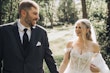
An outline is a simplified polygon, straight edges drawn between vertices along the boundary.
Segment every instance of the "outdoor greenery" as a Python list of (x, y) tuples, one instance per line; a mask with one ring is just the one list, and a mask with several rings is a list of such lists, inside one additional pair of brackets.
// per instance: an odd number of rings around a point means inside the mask
[[(55, 30), (58, 31), (54, 34), (58, 34), (56, 33), (62, 31), (66, 30), (68, 31), (70, 30), (68, 29), (73, 30), (72, 27), (77, 19), (83, 18), (83, 15), (82, 8), (80, 0), (35, 0), (40, 6), (40, 12), (39, 17), (40, 15), (40, 21), (39, 19), (38, 24), (42, 26), (47, 28), (47, 30), (48, 34), (49, 34), (54, 31), (51, 30)], [(87, 13), (87, 18), (90, 19), (90, 20), (95, 28), (96, 31), (97, 39), (101, 48), (101, 52), (105, 60), (109, 67), (110, 69), (110, 5), (110, 0), (85, 0), (86, 7)], [(22, 1), (20, 0), (0, 0), (0, 25), (11, 22), (15, 21), (18, 17), (18, 9), (19, 1)], [(71, 38), (72, 34), (69, 33), (61, 37), (64, 37), (62, 38), (58, 38), (55, 40), (51, 40), (50, 42), (50, 46), (52, 49), (53, 54), (54, 52), (54, 57), (58, 67), (59, 67), (60, 64), (63, 58), (64, 51), (63, 50), (65, 47), (66, 42), (67, 44), (67, 39)], [(44, 64), (45, 73), (49, 73), (49, 71), (47, 67), (46, 66), (45, 61)], [(46, 27), (50, 27), (48, 28)], [(64, 27), (66, 28), (63, 28)]]

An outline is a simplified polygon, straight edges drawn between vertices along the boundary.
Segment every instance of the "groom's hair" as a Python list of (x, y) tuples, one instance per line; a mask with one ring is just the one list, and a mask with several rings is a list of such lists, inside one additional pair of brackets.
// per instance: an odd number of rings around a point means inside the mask
[(21, 10), (25, 10), (26, 12), (32, 8), (30, 7), (33, 7), (37, 9), (39, 13), (39, 6), (35, 1), (29, 0), (22, 0), (19, 5), (18, 9), (19, 15), (20, 18), (21, 16)]

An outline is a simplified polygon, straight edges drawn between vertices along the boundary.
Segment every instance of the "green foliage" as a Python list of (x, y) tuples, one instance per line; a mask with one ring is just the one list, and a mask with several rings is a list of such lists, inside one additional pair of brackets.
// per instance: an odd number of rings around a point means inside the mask
[(64, 0), (60, 0), (59, 6), (57, 14), (59, 19), (59, 21), (64, 22), (74, 23), (76, 21), (74, 20), (78, 20), (77, 19), (76, 12), (77, 14), (75, 7), (75, 2), (74, 4), (73, 0), (66, 0), (66, 1)]
[(105, 20), (107, 15), (107, 12), (106, 14), (107, 10), (107, 3), (106, 5), (105, 0), (97, 0), (91, 1), (93, 0), (87, 0), (86, 5), (87, 3), (87, 7), (88, 15), (89, 19), (94, 20)]
[[(55, 23), (53, 22), (57, 22), (55, 21), (59, 22), (58, 16), (59, 18), (60, 16), (60, 20), (63, 20), (65, 22), (69, 22), (74, 23), (74, 22), (77, 18), (76, 14), (77, 12), (75, 10), (74, 6), (74, 2), (71, 0), (67, 0), (66, 3), (67, 3), (66, 12), (63, 12), (65, 9), (62, 9), (62, 12), (59, 12), (57, 15), (58, 2), (59, 4), (59, 2), (55, 0), (35, 0), (40, 6), (40, 19), (38, 23), (41, 25), (45, 25), (49, 23), (50, 21), (51, 23), (51, 25)], [(1, 2), (2, 6), (1, 4), (2, 7), (1, 10), (3, 13), (1, 17), (2, 23), (5, 23), (14, 21), (18, 16), (18, 6), (19, 0), (5, 0)], [(61, 8), (65, 8), (66, 7), (60, 6)], [(59, 0), (61, 1), (63, 0)]]
[[(41, 21), (40, 19), (39, 23), (43, 24), (44, 26), (46, 26), (46, 24), (48, 24), (50, 22), (51, 23), (51, 27), (54, 21), (56, 21), (57, 18), (57, 16), (55, 12), (56, 12), (56, 6), (55, 3), (57, 2), (55, 0), (42, 0), (42, 1), (36, 1), (37, 3), (39, 3), (40, 6), (40, 14), (42, 14), (40, 16), (42, 15), (42, 17), (44, 20)], [(40, 18), (41, 18), (41, 17)]]
[(17, 7), (18, 3), (18, 0), (17, 1), (13, 0), (14, 1), (7, 0), (3, 0), (5, 1), (2, 1), (1, 11), (3, 14), (1, 17), (2, 21), (2, 25), (4, 23), (8, 23), (14, 21), (16, 18), (17, 20), (18, 11), (18, 7), (17, 9), (18, 5)]

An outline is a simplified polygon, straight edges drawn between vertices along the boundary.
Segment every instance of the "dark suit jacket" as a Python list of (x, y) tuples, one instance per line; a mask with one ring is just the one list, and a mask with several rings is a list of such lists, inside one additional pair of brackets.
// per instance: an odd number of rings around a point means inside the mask
[[(53, 59), (51, 50), (49, 49), (49, 45), (46, 31), (42, 28), (37, 25), (36, 27), (32, 29), (31, 37), (30, 42), (29, 49), (30, 47), (29, 52), (25, 59), (23, 55), (24, 55), (24, 54), (22, 45), (20, 39), (19, 33), (18, 31), (17, 22), (13, 22), (15, 23), (10, 23), (7, 25), (0, 26), (0, 67), (4, 68), (2, 69), (3, 73), (44, 73), (43, 68), (43, 59), (44, 59), (51, 73), (58, 73), (56, 69), (56, 67), (54, 59)], [(41, 42), (41, 45), (40, 46), (36, 46), (37, 42)], [(0, 73), (1, 73), (1, 69), (0, 68)]]

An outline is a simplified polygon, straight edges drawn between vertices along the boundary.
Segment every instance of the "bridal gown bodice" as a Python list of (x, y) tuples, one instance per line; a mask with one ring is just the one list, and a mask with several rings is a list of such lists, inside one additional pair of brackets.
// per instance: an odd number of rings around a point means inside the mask
[(88, 52), (81, 54), (77, 51), (73, 49), (72, 49), (70, 53), (70, 60), (68, 65), (64, 73), (92, 73), (90, 70), (90, 65), (92, 60), (96, 53)]

